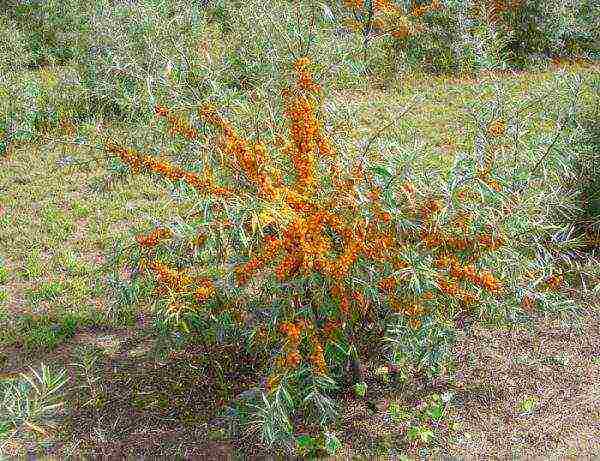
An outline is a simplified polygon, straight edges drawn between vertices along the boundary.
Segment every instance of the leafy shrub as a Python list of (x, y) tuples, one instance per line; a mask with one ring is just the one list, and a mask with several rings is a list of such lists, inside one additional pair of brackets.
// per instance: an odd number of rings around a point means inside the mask
[(309, 50), (321, 56), (323, 65), (316, 71), (329, 81), (337, 81), (341, 87), (362, 84), (360, 69), (353, 58), (356, 51), (354, 40), (340, 40), (334, 22), (313, 2), (250, 1), (246, 2), (193, 2), (153, 0), (113, 4), (107, 0), (97, 0), (84, 8), (82, 14), (91, 26), (86, 36), (86, 52), (80, 54), (76, 61), (81, 81), (86, 89), (91, 106), (109, 118), (148, 121), (156, 100), (168, 102), (172, 107), (185, 107), (209, 96), (225, 101), (243, 98), (246, 93), (279, 91), (278, 84), (287, 72), (279, 57)]
[(58, 1), (54, 0), (32, 1), (19, 1), (9, 0), (3, 12), (6, 16), (3, 20), (14, 27), (7, 36), (15, 34), (18, 39), (18, 46), (13, 38), (9, 43), (13, 45), (10, 54), (18, 64), (31, 68), (39, 67), (50, 64), (62, 65), (73, 59), (79, 51), (79, 45), (86, 31), (86, 24), (79, 12), (86, 3), (79, 0)]
[(449, 172), (436, 173), (417, 161), (421, 152), (402, 146), (396, 155), (376, 155), (371, 152), (375, 138), (365, 144), (362, 163), (350, 152), (340, 152), (333, 146), (322, 127), (319, 88), (312, 79), (307, 58), (296, 61), (297, 84), (283, 91), (284, 111), (290, 131), (289, 140), (276, 131), (272, 138), (249, 139), (243, 136), (208, 103), (197, 111), (203, 128), (160, 104), (154, 109), (174, 137), (193, 143), (206, 136), (216, 141), (219, 152), (203, 151), (180, 166), (109, 141), (105, 149), (135, 172), (151, 173), (169, 181), (195, 204), (198, 217), (175, 225), (164, 225), (136, 238), (138, 246), (113, 258), (135, 268), (138, 275), (155, 281), (154, 306), (162, 316), (209, 341), (242, 341), (272, 365), (258, 396), (246, 409), (253, 409), (246, 422), (259, 428), (266, 443), (290, 441), (293, 430), (291, 415), (297, 411), (325, 426), (335, 418), (334, 391), (344, 385), (362, 383), (364, 362), (383, 348), (390, 363), (399, 368), (437, 375), (451, 371), (450, 352), (455, 332), (470, 317), (494, 322), (519, 321), (535, 309), (568, 309), (571, 304), (562, 296), (563, 282), (550, 257), (562, 243), (550, 239), (556, 229), (546, 226), (559, 196), (539, 186), (540, 181), (555, 181), (559, 171), (522, 160), (523, 145), (506, 139), (519, 112), (511, 116), (498, 108), (480, 109), (474, 154), (460, 154)]
[(575, 215), (572, 221), (576, 228), (576, 233), (582, 236), (589, 251), (596, 252), (600, 244), (600, 172), (598, 168), (600, 161), (600, 78), (596, 77), (591, 83), (592, 97), (584, 101), (578, 111), (574, 114), (572, 122), (577, 130), (577, 143), (574, 149), (574, 166), (572, 175), (568, 178), (572, 181), (574, 192), (581, 202), (581, 209)]
[(0, 69), (3, 73), (18, 67), (25, 67), (35, 60), (26, 46), (26, 39), (23, 33), (17, 27), (15, 21), (0, 14), (0, 35), (4, 38), (0, 44)]
[(599, 16), (599, 9), (594, 0), (573, 1), (566, 4), (562, 2), (534, 0), (501, 0), (473, 1), (435, 0), (431, 1), (353, 0), (343, 0), (352, 16), (347, 25), (365, 36), (365, 46), (369, 34), (383, 34), (393, 39), (381, 42), (397, 50), (394, 58), (433, 73), (444, 73), (506, 67), (523, 67), (537, 60), (547, 61), (551, 58), (568, 57), (597, 58), (599, 42), (597, 27)]
[(388, 35), (392, 40), (391, 46), (396, 50), (396, 56), (392, 59), (397, 59), (415, 67), (420, 67), (429, 72), (438, 73), (455, 71), (460, 64), (456, 54), (455, 46), (459, 29), (458, 19), (437, 0), (431, 3), (395, 2), (388, 0), (366, 1), (344, 0), (350, 14), (350, 18), (346, 18), (346, 24), (352, 29), (361, 33), (364, 38), (365, 55), (370, 34), (382, 35)]
[[(179, 87), (180, 96), (192, 96), (194, 92), (203, 91), (204, 79), (199, 77), (204, 73), (204, 55), (200, 53), (201, 40), (204, 36), (205, 23), (201, 7), (196, 3), (173, 2), (149, 0), (138, 2), (115, 3), (107, 0), (97, 0), (84, 9), (82, 14), (90, 24), (90, 30), (86, 37), (86, 48), (76, 61), (80, 80), (86, 91), (87, 101), (104, 117), (123, 120), (126, 116), (142, 121), (147, 120), (154, 98), (168, 96), (171, 87)], [(196, 80), (192, 81), (192, 74), (196, 76)], [(187, 79), (186, 85), (179, 84)]]
[(534, 0), (524, 0), (499, 9), (496, 20), (506, 40), (506, 51), (508, 59), (516, 65), (523, 65), (532, 54), (550, 57), (575, 56), (588, 52), (594, 53), (598, 48), (598, 34), (596, 25), (599, 18), (596, 5), (596, 13), (591, 13), (594, 9), (592, 2), (584, 1), (561, 2)]

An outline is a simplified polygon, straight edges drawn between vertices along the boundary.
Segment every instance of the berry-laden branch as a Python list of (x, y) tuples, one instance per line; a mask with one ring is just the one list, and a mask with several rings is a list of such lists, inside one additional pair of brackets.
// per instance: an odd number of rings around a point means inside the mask
[[(323, 90), (313, 81), (310, 61), (305, 57), (295, 61), (296, 83), (282, 92), (289, 137), (279, 148), (241, 135), (219, 112), (216, 106), (205, 104), (197, 111), (202, 121), (218, 135), (215, 162), (219, 157), (220, 176), (204, 175), (109, 142), (105, 149), (136, 172), (150, 173), (176, 183), (185, 183), (198, 193), (198, 199), (214, 212), (204, 225), (202, 238), (194, 243), (207, 254), (203, 262), (194, 261), (185, 267), (171, 267), (160, 247), (168, 246), (173, 233), (161, 228), (136, 238), (143, 256), (140, 270), (155, 279), (157, 299), (168, 299), (167, 312), (185, 311), (216, 323), (226, 314), (237, 322), (239, 334), (269, 350), (272, 360), (264, 392), (267, 397), (294, 390), (294, 405), (301, 406), (308, 389), (304, 384), (308, 375), (318, 378), (315, 382), (341, 383), (350, 370), (351, 381), (362, 380), (364, 355), (375, 346), (369, 325), (395, 324), (394, 331), (417, 337), (441, 322), (451, 322), (464, 314), (496, 304), (509, 291), (486, 265), (486, 259), (506, 244), (500, 229), (479, 221), (471, 208), (459, 206), (476, 196), (463, 185), (458, 205), (450, 206), (432, 192), (409, 181), (378, 181), (361, 167), (343, 169), (340, 154), (328, 137), (318, 116)], [(194, 141), (199, 131), (164, 107), (156, 106), (156, 115), (166, 121), (170, 134)], [(224, 244), (231, 257), (221, 269), (215, 255)], [(253, 245), (236, 245), (242, 232)], [(289, 164), (289, 172), (274, 166)], [(244, 221), (251, 211), (251, 227)]]

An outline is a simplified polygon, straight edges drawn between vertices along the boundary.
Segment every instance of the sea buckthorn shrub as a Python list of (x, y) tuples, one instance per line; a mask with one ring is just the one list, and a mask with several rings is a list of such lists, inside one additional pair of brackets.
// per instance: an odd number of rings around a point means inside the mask
[(592, 95), (576, 113), (572, 121), (578, 134), (578, 142), (575, 147), (575, 166), (573, 170), (572, 182), (575, 186), (575, 192), (580, 198), (582, 204), (580, 213), (576, 214), (573, 220), (577, 233), (583, 237), (585, 249), (596, 256), (600, 247), (600, 173), (599, 169), (600, 153), (600, 77), (596, 76), (591, 82), (590, 86)]
[(0, 34), (4, 39), (0, 46), (0, 71), (4, 73), (16, 67), (21, 68), (25, 67), (34, 60), (30, 52), (25, 45), (26, 41), (24, 34), (18, 29), (14, 20), (3, 15), (0, 15)]
[(78, 71), (89, 98), (106, 116), (116, 120), (149, 120), (156, 100), (173, 105), (190, 105), (210, 94), (217, 94), (222, 101), (239, 99), (256, 90), (274, 90), (286, 71), (279, 58), (285, 55), (293, 57), (297, 49), (303, 54), (308, 49), (322, 57), (322, 66), (317, 71), (331, 81), (354, 83), (362, 82), (351, 55), (357, 48), (352, 41), (339, 39), (331, 22), (324, 19), (323, 12), (314, 2), (282, 2), (278, 0), (237, 2), (224, 1), (194, 2), (155, 0), (116, 3), (106, 0), (94, 0), (81, 13), (91, 26), (86, 38), (86, 48), (76, 61)]
[[(364, 81), (363, 64), (359, 49), (360, 37), (343, 32), (337, 21), (339, 14), (337, 6), (308, 1), (279, 1), (269, 0), (261, 2), (257, 1), (235, 2), (214, 2), (213, 11), (219, 11), (219, 20), (221, 39), (229, 43), (214, 65), (220, 69), (214, 76), (224, 87), (224, 91), (243, 92), (265, 89), (271, 90), (286, 75), (287, 67), (279, 57), (284, 56), (295, 58), (299, 54), (310, 53), (321, 57), (314, 70), (322, 80), (337, 87), (353, 87), (361, 85)], [(221, 25), (225, 20), (226, 26)]]
[(348, 13), (343, 23), (352, 30), (359, 32), (365, 37), (364, 47), (368, 44), (368, 35), (374, 35), (388, 39), (383, 43), (395, 52), (392, 58), (400, 60), (413, 67), (421, 67), (426, 71), (436, 73), (456, 71), (461, 62), (458, 56), (456, 46), (458, 41), (459, 25), (456, 18), (443, 2), (436, 0), (429, 2), (396, 2), (392, 0), (380, 0), (372, 2), (360, 0), (343, 0)]
[(598, 5), (594, 1), (548, 2), (537, 0), (507, 0), (463, 1), (446, 0), (422, 1), (385, 1), (341, 0), (347, 11), (345, 23), (349, 28), (362, 33), (380, 34), (388, 38), (381, 42), (395, 50), (394, 58), (434, 73), (468, 71), (510, 66), (523, 67), (536, 61), (546, 61), (567, 57), (589, 59), (598, 58), (599, 37), (596, 26), (599, 18)]
[(506, 1), (494, 0), (491, 4), (483, 18), (492, 27), (496, 28), (504, 40), (503, 52), (507, 61), (513, 65), (523, 67), (534, 58), (556, 58), (581, 55), (593, 48), (594, 39), (592, 35), (593, 25), (585, 23), (593, 18), (584, 13), (587, 2), (561, 2), (533, 0), (524, 0)]
[(474, 19), (475, 28), (483, 26), (491, 36), (495, 36), (500, 54), (505, 62), (512, 67), (525, 67), (538, 62), (547, 62), (551, 59), (573, 58), (594, 59), (598, 58), (599, 36), (596, 25), (600, 17), (599, 3), (595, 0), (574, 0), (566, 2), (531, 0), (492, 0), (485, 2), (467, 2), (467, 17)]
[(123, 121), (127, 118), (134, 120), (149, 120), (156, 97), (163, 100), (175, 92), (180, 99), (203, 97), (210, 86), (209, 80), (214, 76), (214, 70), (209, 64), (207, 34), (213, 29), (206, 21), (205, 8), (201, 2), (191, 2), (155, 0), (145, 0), (133, 2), (114, 2), (107, 0), (96, 0), (87, 4), (80, 12), (89, 25), (89, 31), (85, 35), (85, 48), (75, 61), (81, 83), (85, 89), (88, 100), (94, 103), (96, 110), (106, 118)]
[(482, 107), (478, 112), (473, 153), (459, 154), (448, 171), (419, 167), (419, 147), (404, 147), (384, 155), (371, 152), (374, 143), (368, 142), (361, 157), (333, 144), (324, 126), (321, 87), (313, 80), (310, 61), (305, 57), (295, 61), (296, 84), (283, 90), (281, 97), (289, 135), (277, 132), (269, 139), (242, 134), (213, 104), (205, 103), (197, 110), (198, 123), (159, 103), (154, 110), (169, 134), (191, 145), (209, 139), (216, 148), (198, 151), (195, 160), (185, 165), (133, 149), (109, 139), (104, 148), (135, 173), (147, 173), (175, 184), (180, 196), (191, 198), (187, 219), (172, 225), (161, 225), (137, 237), (131, 247), (114, 256), (114, 262), (132, 266), (137, 277), (153, 282), (153, 303), (160, 316), (209, 341), (240, 341), (265, 360), (265, 376), (255, 400), (235, 413), (260, 433), (266, 443), (291, 441), (294, 415), (326, 426), (336, 418), (334, 392), (364, 381), (364, 367), (372, 359), (408, 371), (440, 376), (452, 371), (451, 348), (455, 333), (472, 318), (495, 323), (521, 321), (537, 310), (568, 309), (573, 305), (564, 295), (566, 280), (556, 271), (551, 256), (564, 243), (550, 240), (557, 228), (548, 226), (557, 196), (540, 186), (558, 179), (561, 172), (523, 159), (517, 112), (511, 115), (506, 108)]
[(67, 69), (63, 67), (46, 67), (33, 72), (25, 72), (13, 69), (4, 73), (0, 73), (0, 142), (6, 149), (11, 145), (23, 141), (37, 140), (53, 131), (60, 131), (63, 125), (73, 122), (88, 121), (94, 117), (94, 106), (90, 105), (81, 88), (77, 87), (77, 73), (72, 69)]

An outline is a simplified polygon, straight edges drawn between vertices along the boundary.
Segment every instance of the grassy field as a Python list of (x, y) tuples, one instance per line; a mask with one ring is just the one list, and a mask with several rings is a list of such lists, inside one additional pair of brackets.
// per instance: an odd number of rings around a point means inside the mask
[[(239, 368), (241, 348), (212, 348), (159, 327), (147, 305), (136, 302), (136, 290), (127, 287), (128, 272), (115, 279), (100, 269), (116, 243), (133, 244), (133, 236), (159, 222), (169, 222), (189, 211), (184, 203), (155, 181), (142, 176), (121, 178), (94, 149), (59, 140), (84, 138), (91, 144), (96, 136), (150, 144), (158, 135), (153, 124), (123, 124), (99, 117), (82, 123), (67, 124), (47, 132), (45, 141), (15, 143), (0, 161), (0, 270), (1, 377), (8, 406), (20, 372), (30, 373), (27, 366), (50, 365), (55, 374), (64, 369), (70, 381), (58, 391), (63, 407), (43, 412), (43, 385), (38, 395), (41, 411), (15, 409), (18, 431), (0, 426), (0, 455), (22, 455), (36, 451), (56, 457), (95, 455), (245, 457), (262, 453), (254, 437), (232, 437), (221, 406), (246, 390), (260, 372), (248, 356)], [(600, 342), (597, 306), (589, 299), (582, 303), (582, 316), (540, 315), (536, 322), (510, 328), (478, 326), (460, 339), (458, 376), (450, 382), (414, 384), (392, 392), (369, 370), (370, 401), (346, 397), (338, 436), (343, 444), (342, 456), (455, 456), (465, 458), (528, 456), (560, 457), (600, 455), (599, 356), (593, 345)], [(525, 121), (525, 132), (536, 136), (553, 127), (553, 107), (560, 107), (565, 76), (580, 75), (586, 78), (599, 70), (592, 66), (557, 66), (542, 72), (491, 74), (474, 78), (400, 78), (392, 85), (328, 91), (326, 103), (334, 139), (345, 143), (349, 151), (356, 149), (384, 123), (395, 120), (394, 127), (382, 142), (382, 149), (409, 141), (419, 143), (425, 164), (447, 169), (458, 150), (473, 148), (469, 110), (502, 94), (508, 107), (518, 107), (551, 88), (560, 96), (541, 102)], [(13, 79), (51, 91), (46, 82), (62, 79), (69, 69), (53, 68), (13, 75)], [(252, 125), (253, 113), (248, 101), (239, 99), (236, 111), (242, 124)], [(409, 112), (400, 119), (395, 116), (409, 106)]]

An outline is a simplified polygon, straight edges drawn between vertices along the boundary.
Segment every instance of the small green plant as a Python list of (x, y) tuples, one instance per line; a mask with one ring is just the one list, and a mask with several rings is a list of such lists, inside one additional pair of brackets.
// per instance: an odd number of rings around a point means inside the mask
[(70, 205), (75, 216), (80, 219), (85, 218), (89, 216), (91, 212), (89, 208), (83, 204), (79, 202), (75, 202)]
[(425, 413), (427, 417), (434, 421), (440, 421), (444, 416), (445, 405), (439, 395), (435, 394), (431, 395), (431, 400), (427, 408)]
[(83, 275), (87, 274), (89, 270), (88, 266), (84, 262), (80, 260), (75, 252), (69, 250), (65, 250), (58, 255), (58, 263), (72, 275)]
[(431, 441), (434, 436), (433, 431), (429, 427), (425, 426), (413, 426), (408, 429), (407, 434), (409, 441), (422, 443), (427, 445)]
[(43, 264), (41, 258), (41, 254), (39, 250), (35, 249), (30, 251), (26, 258), (24, 267), (22, 268), (21, 273), (22, 277), (26, 279), (31, 280), (37, 278), (41, 276), (43, 272)]
[(76, 328), (79, 322), (77, 318), (69, 313), (58, 320), (54, 320), (48, 316), (36, 316), (27, 314), (19, 319), (18, 324), (19, 331), (22, 337), (21, 342), (28, 350), (49, 350), (54, 349), (57, 345), (74, 336)]
[(42, 221), (47, 228), (50, 235), (57, 239), (64, 240), (72, 233), (75, 227), (74, 223), (68, 218), (64, 212), (60, 210), (54, 205), (51, 205), (46, 208), (42, 214)]
[(63, 285), (59, 282), (55, 281), (53, 282), (45, 282), (40, 285), (37, 289), (33, 290), (28, 290), (27, 293), (28, 298), (33, 302), (42, 301), (48, 301), (53, 300), (57, 298), (61, 295), (63, 291)]
[(360, 382), (355, 384), (354, 389), (355, 395), (360, 398), (364, 398), (366, 396), (367, 390), (367, 386), (365, 382)]
[(392, 402), (389, 406), (388, 411), (392, 420), (396, 423), (402, 423), (408, 420), (412, 417), (413, 413), (407, 409), (403, 407), (396, 402)]
[(538, 399), (534, 396), (528, 396), (524, 399), (523, 399), (519, 405), (519, 411), (523, 413), (529, 414), (536, 408), (538, 403)]
[(325, 432), (324, 434), (318, 437), (315, 437), (307, 435), (301, 435), (296, 438), (297, 450), (299, 455), (311, 458), (326, 455), (333, 456), (337, 454), (342, 447), (342, 445), (338, 438), (333, 434), (329, 432)]
[(90, 399), (83, 404), (82, 406), (101, 404), (102, 400), (103, 394), (98, 382), (101, 378), (101, 374), (97, 373), (98, 363), (97, 363), (101, 353), (93, 347), (88, 346), (84, 346), (77, 349), (76, 351), (80, 361), (71, 364), (72, 366), (77, 367), (80, 371), (80, 377), (79, 382), (85, 381), (77, 387), (86, 391), (90, 395)]
[(0, 285), (5, 284), (7, 281), (9, 276), (9, 272), (7, 268), (3, 266), (3, 264), (1, 260), (0, 261)]
[[(445, 393), (441, 395), (433, 393), (420, 402), (413, 408), (404, 407), (397, 402), (391, 402), (387, 411), (392, 421), (396, 424), (404, 425), (407, 429), (407, 437), (409, 441), (416, 444), (427, 445), (435, 438), (441, 436), (437, 433), (447, 417), (447, 413), (446, 409), (447, 405), (452, 399), (452, 393)], [(453, 425), (451, 421), (447, 425), (449, 426)]]
[(48, 428), (55, 427), (57, 418), (63, 405), (60, 391), (68, 381), (65, 370), (55, 371), (42, 364), (39, 371), (30, 368), (30, 374), (22, 374), (16, 379), (0, 380), (0, 453), (2, 449), (1, 441), (11, 436), (22, 435), (25, 431), (48, 436)]

